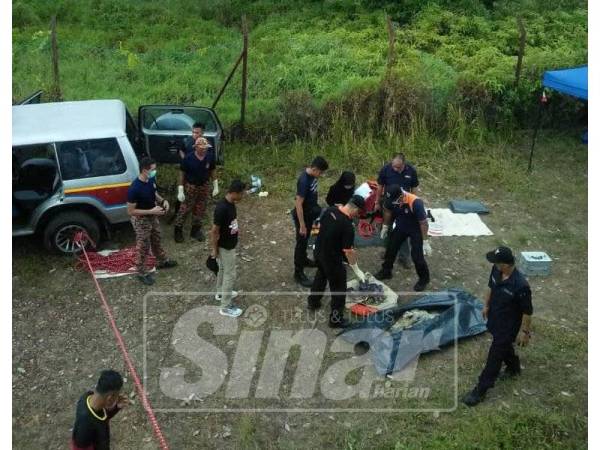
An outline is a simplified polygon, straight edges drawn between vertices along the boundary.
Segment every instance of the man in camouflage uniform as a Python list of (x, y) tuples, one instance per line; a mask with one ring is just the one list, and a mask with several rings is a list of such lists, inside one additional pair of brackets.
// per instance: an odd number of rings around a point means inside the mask
[(205, 138), (199, 136), (194, 145), (194, 151), (186, 156), (182, 161), (180, 167), (180, 174), (177, 199), (182, 203), (180, 207), (175, 220), (174, 237), (175, 241), (179, 243), (184, 242), (183, 231), (183, 225), (186, 217), (191, 210), (192, 213), (192, 224), (190, 236), (199, 241), (205, 240), (201, 230), (202, 219), (204, 215), (209, 192), (209, 181), (213, 175), (215, 167), (214, 155), (206, 150), (211, 146)]
[(145, 263), (148, 255), (151, 250), (157, 261), (156, 269), (161, 269), (175, 267), (178, 263), (169, 259), (161, 245), (161, 238), (159, 216), (165, 215), (169, 208), (169, 203), (156, 192), (156, 164), (152, 159), (145, 157), (140, 162), (140, 175), (131, 184), (128, 191), (127, 207), (136, 236), (136, 266), (138, 280), (147, 285), (154, 285), (154, 278), (147, 270)]

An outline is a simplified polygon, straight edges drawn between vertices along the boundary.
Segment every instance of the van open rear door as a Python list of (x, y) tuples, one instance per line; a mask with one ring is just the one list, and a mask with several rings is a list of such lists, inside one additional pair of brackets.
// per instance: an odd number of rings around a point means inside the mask
[(41, 100), (43, 92), (41, 89), (22, 100), (14, 104), (16, 105), (37, 104), (41, 103)]
[(153, 159), (161, 163), (178, 163), (180, 159), (179, 152), (190, 148), (186, 144), (191, 138), (193, 124), (200, 123), (203, 127), (203, 135), (210, 143), (218, 164), (223, 164), (223, 128), (215, 112), (211, 108), (194, 106), (156, 105), (144, 105), (139, 108), (138, 115), (139, 128), (147, 151)]

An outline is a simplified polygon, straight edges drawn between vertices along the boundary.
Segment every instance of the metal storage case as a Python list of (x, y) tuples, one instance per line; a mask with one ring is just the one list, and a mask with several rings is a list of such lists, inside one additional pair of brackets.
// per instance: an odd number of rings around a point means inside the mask
[(518, 263), (519, 268), (526, 276), (545, 276), (550, 275), (552, 259), (544, 252), (535, 251), (537, 252), (521, 252)]

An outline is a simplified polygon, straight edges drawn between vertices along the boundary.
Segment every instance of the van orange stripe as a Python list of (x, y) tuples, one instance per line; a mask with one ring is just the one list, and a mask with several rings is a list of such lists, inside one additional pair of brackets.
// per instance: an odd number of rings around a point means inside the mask
[(64, 193), (67, 194), (88, 191), (111, 188), (126, 187), (130, 186), (130, 185), (129, 181), (125, 183), (119, 183), (100, 185), (75, 188), (65, 190)]

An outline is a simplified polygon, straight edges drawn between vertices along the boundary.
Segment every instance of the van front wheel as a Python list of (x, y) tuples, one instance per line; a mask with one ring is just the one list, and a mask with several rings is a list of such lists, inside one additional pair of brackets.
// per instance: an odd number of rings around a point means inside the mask
[[(85, 213), (73, 211), (60, 213), (55, 217), (51, 219), (44, 230), (43, 237), (44, 244), (47, 249), (56, 253), (65, 255), (69, 255), (80, 251), (80, 247), (75, 241), (75, 235), (79, 232), (84, 231), (94, 243), (98, 242), (100, 235), (100, 228), (98, 222), (91, 216)], [(86, 245), (90, 244), (87, 241)]]

